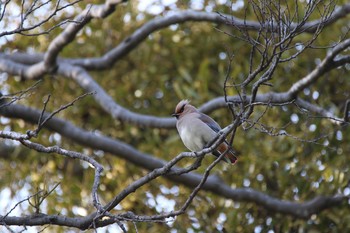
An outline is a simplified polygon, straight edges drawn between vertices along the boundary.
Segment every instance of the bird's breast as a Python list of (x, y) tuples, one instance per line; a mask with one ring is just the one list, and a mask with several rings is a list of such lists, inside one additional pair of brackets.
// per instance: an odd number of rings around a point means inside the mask
[(188, 127), (181, 127), (180, 131), (179, 129), (179, 134), (184, 144), (189, 150), (194, 151), (198, 151), (203, 149), (205, 145), (205, 144), (200, 136), (196, 134), (196, 132), (192, 129)]

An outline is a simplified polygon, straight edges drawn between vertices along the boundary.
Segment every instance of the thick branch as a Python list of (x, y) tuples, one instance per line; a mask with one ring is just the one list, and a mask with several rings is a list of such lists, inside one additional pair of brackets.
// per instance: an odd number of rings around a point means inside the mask
[(175, 118), (167, 118), (157, 117), (149, 115), (145, 115), (132, 112), (116, 103), (110, 95), (108, 95), (106, 91), (83, 69), (79, 67), (70, 65), (65, 63), (65, 64), (60, 65), (58, 73), (63, 75), (72, 79), (81, 86), (84, 90), (95, 93), (93, 96), (98, 104), (111, 116), (116, 119), (122, 120), (124, 122), (129, 122), (138, 125), (142, 126), (155, 127), (162, 127), (167, 128), (175, 126)]
[(5, 218), (2, 216), (0, 216), (0, 225), (6, 225), (11, 226), (9, 225), (28, 226), (34, 226), (55, 225), (73, 227), (80, 229), (87, 229), (90, 225), (92, 221), (92, 219), (80, 217), (70, 217), (58, 215), (57, 215), (35, 214), (37, 215), (26, 216), (20, 217), (8, 216)]
[[(105, 111), (113, 117), (122, 121), (144, 126), (168, 128), (174, 127), (175, 120), (170, 118), (162, 118), (134, 113), (116, 103), (88, 73), (85, 69), (106, 69), (128, 53), (155, 31), (173, 24), (191, 21), (204, 21), (232, 25), (242, 30), (266, 30), (270, 32), (279, 29), (251, 21), (241, 20), (231, 16), (224, 16), (214, 13), (185, 11), (152, 20), (142, 26), (115, 48), (100, 58), (78, 59), (58, 59), (59, 53), (73, 40), (80, 29), (94, 17), (104, 17), (114, 11), (114, 6), (120, 2), (119, 0), (112, 0), (101, 6), (94, 6), (85, 10), (77, 19), (78, 24), (71, 24), (57, 37), (51, 43), (46, 54), (42, 56), (38, 55), (33, 66), (32, 61), (7, 60), (6, 57), (15, 58), (11, 55), (0, 56), (0, 70), (27, 78), (36, 78), (48, 72), (55, 71), (58, 64), (57, 72), (72, 79), (87, 91), (96, 92), (95, 99)], [(203, 189), (224, 197), (237, 201), (253, 202), (275, 212), (291, 215), (298, 218), (306, 218), (325, 209), (341, 204), (349, 196), (337, 195), (325, 197), (320, 196), (303, 203), (298, 203), (282, 200), (252, 189), (246, 188), (233, 189), (216, 176), (203, 176), (197, 173), (184, 173), (174, 166), (178, 159), (186, 157), (189, 153), (184, 153), (169, 163), (139, 151), (129, 145), (102, 135), (97, 135), (77, 127), (67, 121), (54, 117), (50, 118), (48, 114), (27, 107), (14, 105), (0, 107), (0, 114), (13, 118), (20, 118), (33, 123), (37, 123), (39, 118), (44, 116), (48, 120), (44, 126), (76, 142), (89, 147), (111, 153), (151, 171), (148, 176), (140, 179), (132, 184), (119, 195), (106, 207), (106, 211), (111, 209), (128, 195), (142, 185), (159, 176), (170, 173), (166, 178), (185, 185), (196, 190)], [(311, 84), (328, 71), (349, 62), (349, 56), (335, 60), (335, 56), (350, 46), (349, 39), (338, 44), (312, 72), (293, 85), (288, 92), (258, 94), (258, 85), (252, 96), (245, 96), (245, 104), (284, 104), (292, 101), (299, 106), (329, 118), (336, 122), (343, 122), (343, 120), (319, 107), (297, 98), (298, 93)], [(84, 218), (69, 218), (65, 216), (51, 216), (40, 214), (28, 217), (18, 217), (0, 216), (0, 224), (7, 225), (35, 225), (52, 224), (86, 229), (92, 226), (100, 227), (110, 224), (110, 221), (95, 221), (99, 213), (94, 213)], [(306, 31), (312, 32), (318, 28), (320, 24), (328, 25), (349, 13), (350, 3), (331, 14), (327, 21), (319, 20), (302, 25), (290, 24), (302, 32)], [(66, 155), (65, 151), (57, 147), (44, 147), (26, 140), (26, 135), (12, 135), (23, 137), (22, 144), (36, 150), (48, 152), (55, 152)], [(243, 99), (238, 96), (232, 96), (225, 99), (217, 99), (204, 105), (201, 110), (208, 111), (209, 106), (216, 101), (215, 108), (219, 106), (226, 107), (227, 102), (241, 103)], [(97, 189), (101, 170), (96, 169), (95, 180), (93, 190), (96, 207), (100, 207), (97, 197)], [(266, 80), (272, 76), (274, 67), (271, 71), (266, 73)], [(5, 133), (0, 136), (4, 138), (12, 138)], [(136, 220), (126, 214), (124, 219)], [(347, 102), (345, 111), (348, 112), (350, 103)], [(344, 119), (347, 121), (349, 117), (346, 112)], [(151, 216), (145, 216), (142, 220), (146, 220)], [(79, 155), (73, 153), (73, 157)]]
[[(175, 120), (172, 118), (157, 117), (149, 115), (139, 114), (131, 111), (119, 105), (105, 92), (103, 88), (98, 85), (85, 70), (78, 67), (73, 67), (67, 64), (63, 63), (58, 71), (60, 73), (65, 76), (69, 77), (73, 79), (88, 92), (96, 92), (95, 99), (105, 111), (109, 113), (114, 118), (137, 125), (144, 126), (162, 128), (171, 128), (175, 127)], [(268, 93), (256, 95), (255, 102), (268, 103), (272, 105), (277, 104), (281, 104), (289, 102), (294, 99), (290, 92), (278, 93), (270, 92)], [(319, 114), (324, 117), (336, 120), (332, 122), (335, 122), (341, 123), (343, 120), (332, 113), (320, 107), (311, 104), (298, 98), (298, 104), (309, 111)], [(199, 108), (201, 111), (207, 113), (219, 108), (223, 108), (228, 107), (224, 97), (218, 97), (209, 101)], [(20, 74), (23, 66), (17, 64), (8, 60), (0, 59), (0, 68), (5, 67), (12, 70), (12, 69)], [(232, 103), (241, 103), (242, 100), (240, 96), (230, 96), (226, 99)], [(340, 66), (349, 63), (348, 57), (344, 57), (336, 64)], [(246, 96), (246, 103), (249, 103), (251, 96)], [(299, 88), (289, 90), (295, 90), (300, 91), (301, 85), (298, 85)], [(311, 76), (308, 75), (299, 82), (304, 82), (303, 80)], [(314, 75), (312, 81), (319, 77)], [(332, 66), (327, 66), (328, 70)], [(334, 65), (332, 68), (336, 68)], [(309, 85), (312, 82), (308, 82)]]
[(44, 56), (44, 60), (31, 66), (23, 71), (22, 76), (29, 79), (39, 78), (40, 77), (48, 72), (54, 72), (57, 68), (57, 63), (56, 65), (58, 54), (72, 41), (73, 41), (78, 32), (88, 23), (94, 18), (103, 18), (110, 14), (114, 11), (116, 5), (122, 2), (122, 0), (107, 0), (105, 4), (99, 5), (88, 5), (85, 10), (80, 13), (75, 19), (74, 23), (69, 24), (62, 33), (57, 36), (50, 44)]
[(322, 24), (323, 27), (327, 26), (335, 22), (341, 18), (343, 18), (350, 14), (350, 3), (343, 5), (340, 7), (336, 8), (336, 9), (328, 19), (324, 21), (325, 20), (316, 20), (309, 22), (308, 22), (302, 27), (308, 32), (313, 33), (316, 31), (320, 24)]
[[(322, 210), (331, 206), (341, 204), (343, 200), (348, 197), (343, 196), (319, 197), (309, 202), (303, 203), (296, 203), (277, 199), (255, 190), (247, 188), (233, 189), (216, 176), (210, 175), (203, 187), (203, 189), (214, 193), (218, 195), (238, 201), (252, 202), (274, 211), (279, 212), (301, 218), (307, 218), (312, 214), (317, 213)], [(91, 148), (105, 151), (127, 160), (132, 163), (148, 170), (153, 170), (165, 166), (165, 161), (156, 158), (148, 154), (142, 153), (129, 145), (117, 140), (98, 134), (86, 131), (73, 125), (69, 122), (54, 117), (46, 123), (46, 127), (53, 131), (60, 133), (63, 136), (80, 144)], [(41, 112), (37, 110), (23, 106), (14, 104), (0, 110), (0, 114), (7, 117), (15, 118), (19, 118), (32, 123), (36, 124), (40, 116)], [(189, 173), (178, 176), (166, 176), (166, 178), (185, 185), (191, 188), (196, 187), (202, 179), (202, 175), (195, 173)], [(56, 216), (53, 222), (57, 222), (60, 217)], [(45, 221), (49, 221), (48, 217)], [(13, 222), (16, 220), (12, 218)]]
[[(269, 25), (263, 25), (255, 21), (249, 21), (237, 18), (231, 15), (219, 14), (215, 13), (186, 10), (187, 11), (180, 11), (173, 14), (157, 18), (154, 19), (146, 23), (125, 39), (117, 46), (101, 57), (78, 59), (66, 59), (67, 62), (73, 65), (81, 66), (88, 70), (101, 70), (110, 68), (113, 64), (131, 51), (151, 34), (156, 31), (174, 24), (183, 23), (190, 21), (209, 22), (220, 24), (227, 24), (242, 30), (250, 30), (261, 31), (261, 28), (269, 28)], [(350, 4), (346, 4), (338, 8), (327, 21), (321, 20), (317, 20), (307, 23), (301, 27), (299, 27), (299, 31), (314, 33), (314, 32), (320, 24), (329, 25), (350, 14)], [(55, 39), (60, 46), (54, 46), (54, 41), (51, 46), (54, 52), (47, 59), (49, 65), (52, 58), (56, 59), (59, 51), (69, 42), (68, 37), (65, 33), (58, 37), (64, 40)], [(36, 54), (34, 55), (30, 55), (30, 59), (26, 58), (27, 62), (38, 61), (41, 55)], [(299, 25), (296, 23), (291, 23), (290, 30), (294, 30)], [(23, 55), (17, 56), (17, 59), (14, 54), (13, 58), (19, 62), (19, 58), (23, 62)], [(74, 32), (73, 28), (70, 33)], [(74, 27), (80, 27), (78, 25)]]
[[(157, 117), (149, 115), (139, 114), (131, 111), (119, 105), (102, 89), (83, 68), (76, 66), (72, 66), (65, 62), (60, 62), (58, 73), (71, 78), (75, 81), (87, 92), (96, 92), (95, 99), (106, 112), (110, 114), (113, 118), (141, 126), (165, 128), (170, 128), (175, 126), (175, 119)], [(255, 98), (255, 102), (278, 104), (289, 102), (295, 99), (297, 94), (305, 88), (310, 85), (327, 72), (345, 64), (349, 63), (349, 56), (347, 56), (336, 59), (336, 56), (350, 46), (350, 38), (336, 45), (321, 63), (312, 71), (298, 82), (294, 83), (290, 89), (286, 92), (280, 93), (271, 92), (264, 94), (257, 94)], [(27, 66), (19, 64), (8, 59), (5, 55), (3, 58), (0, 58), (0, 69), (10, 73), (22, 76), (27, 68)], [(240, 103), (242, 99), (238, 96), (234, 96), (227, 99), (231, 102)], [(214, 107), (220, 106), (225, 107), (226, 103), (222, 101), (212, 100), (217, 102)], [(245, 100), (248, 104), (251, 100), (251, 96), (246, 96)], [(207, 103), (201, 108), (205, 113), (208, 105)], [(316, 108), (307, 108), (312, 111)], [(317, 113), (322, 112), (326, 112), (317, 110)], [(332, 116), (334, 118), (338, 117)]]
[(341, 42), (330, 51), (330, 52), (315, 69), (302, 79), (294, 84), (292, 86), (289, 90), (288, 93), (293, 96), (294, 96), (301, 91), (306, 87), (315, 82), (317, 79), (330, 70), (330, 67), (334, 68), (333, 62), (334, 64), (334, 58), (340, 53), (350, 46), (350, 39), (348, 39), (342, 42)]
[[(151, 34), (156, 31), (174, 24), (182, 23), (190, 21), (197, 21), (210, 22), (220, 24), (227, 24), (235, 27), (241, 30), (250, 30), (259, 31), (263, 28), (270, 28), (270, 25), (262, 25), (261, 23), (237, 18), (231, 15), (219, 14), (215, 13), (186, 10), (187, 11), (181, 11), (174, 14), (153, 19), (146, 23), (138, 29), (131, 35), (125, 39), (116, 47), (101, 57), (96, 58), (74, 59), (69, 60), (70, 64), (81, 66), (89, 70), (95, 70), (106, 69), (112, 66), (117, 61), (123, 57), (131, 51)], [(325, 26), (330, 24), (350, 13), (350, 4), (345, 5), (340, 7), (340, 9), (333, 13), (332, 17), (327, 21), (318, 20), (310, 22), (299, 28), (299, 31), (313, 33), (322, 22)], [(294, 22), (291, 26), (290, 30), (293, 30), (300, 25)], [(277, 28), (273, 29), (277, 31)]]
[[(59, 73), (74, 80), (84, 89), (89, 92), (96, 91), (95, 99), (105, 111), (115, 118), (138, 125), (153, 127), (162, 127), (166, 128), (173, 127), (175, 123), (173, 119), (162, 118), (134, 113), (122, 107), (115, 102), (113, 100), (92, 78), (85, 70), (78, 67), (74, 67), (66, 64), (60, 66)], [(329, 71), (337, 67), (336, 65), (343, 65), (347, 63), (349, 59), (338, 59), (335, 65), (334, 60), (335, 56), (350, 46), (350, 39), (348, 39), (335, 46), (322, 62), (309, 74), (294, 84), (292, 86), (287, 92), (277, 93), (272, 92), (264, 94), (255, 94), (254, 99), (255, 102), (278, 104), (289, 102), (295, 99), (297, 93), (314, 82), (324, 74)], [(234, 96), (236, 97), (231, 97), (227, 100), (238, 103), (242, 101), (240, 97)], [(250, 102), (252, 101), (251, 96), (245, 96), (245, 101)], [(307, 108), (311, 111), (316, 108)], [(334, 118), (338, 117), (332, 116)]]
[[(83, 67), (88, 70), (97, 70), (108, 69), (116, 62), (127, 54), (151, 34), (156, 31), (174, 24), (183, 23), (190, 21), (205, 22), (211, 22), (219, 24), (228, 24), (243, 30), (252, 30), (261, 31), (262, 26), (259, 22), (251, 21), (247, 21), (228, 15), (206, 12), (201, 12), (188, 10), (186, 11), (182, 11), (176, 12), (170, 15), (151, 20), (143, 25), (116, 47), (101, 57), (92, 58), (60, 59), (69, 63), (69, 64)], [(350, 4), (346, 4), (341, 6), (331, 15), (327, 21), (317, 20), (307, 23), (299, 30), (313, 33), (321, 23), (328, 25), (350, 14)], [(44, 54), (30, 54), (18, 52), (10, 55), (2, 54), (0, 52), (0, 57), (28, 65), (32, 65), (36, 63), (42, 62), (44, 58)], [(297, 27), (297, 23), (291, 23), (290, 31)], [(55, 52), (56, 57), (58, 53), (67, 42), (65, 39), (66, 42), (59, 47), (62, 47)], [(101, 13), (94, 16), (98, 17), (97, 15), (103, 15)], [(64, 34), (58, 37), (64, 37)]]
[[(229, 189), (223, 191), (218, 184), (219, 192), (227, 192), (223, 197), (233, 196), (242, 196), (246, 195), (245, 199), (249, 199), (253, 198), (256, 199), (257, 203), (265, 206), (275, 206), (275, 208), (268, 208), (271, 210), (286, 214), (291, 214), (296, 217), (303, 218), (307, 218), (314, 214), (318, 213), (325, 209), (341, 204), (347, 198), (342, 195), (328, 196), (320, 196), (313, 199), (302, 204), (278, 200), (250, 189), (235, 190)], [(74, 227), (84, 230), (90, 226), (93, 220), (90, 216), (83, 218), (74, 218), (57, 215), (52, 215), (40, 214), (35, 216), (13, 217), (9, 216), (4, 219), (0, 215), (0, 225), (14, 225), (37, 226), (50, 224), (51, 225), (56, 225)], [(96, 223), (96, 227), (102, 227), (110, 224), (114, 221), (107, 221), (109, 220)], [(130, 217), (130, 220), (135, 221), (134, 217)], [(123, 217), (128, 218), (127, 213)], [(141, 220), (146, 221), (146, 217)]]
[(193, 21), (209, 22), (221, 24), (232, 24), (239, 28), (250, 30), (257, 30), (260, 28), (260, 24), (256, 22), (239, 19), (233, 16), (225, 15), (225, 17), (216, 13), (194, 11), (190, 10), (184, 10), (186, 11), (181, 11), (161, 17), (155, 18), (149, 21), (143, 25), (132, 34), (125, 39), (116, 47), (101, 57), (95, 58), (77, 59), (73, 59), (69, 61), (69, 63), (75, 65), (83, 67), (89, 70), (95, 70), (106, 69), (110, 67), (117, 61), (123, 57), (131, 51), (143, 41), (151, 34), (156, 31), (167, 27), (171, 25)]

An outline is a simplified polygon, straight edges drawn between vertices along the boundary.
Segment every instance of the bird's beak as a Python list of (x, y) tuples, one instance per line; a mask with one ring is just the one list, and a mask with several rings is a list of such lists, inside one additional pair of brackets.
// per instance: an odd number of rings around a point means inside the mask
[(170, 116), (178, 118), (179, 114), (175, 113), (174, 113)]

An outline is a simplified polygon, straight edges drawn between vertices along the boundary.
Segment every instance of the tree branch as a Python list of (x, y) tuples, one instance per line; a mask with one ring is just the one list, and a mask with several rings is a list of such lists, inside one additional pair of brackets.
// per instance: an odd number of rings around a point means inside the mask
[(348, 39), (341, 42), (334, 47), (330, 52), (315, 69), (306, 76), (299, 81), (292, 85), (292, 86), (287, 93), (291, 95), (292, 96), (294, 96), (308, 86), (314, 82), (320, 77), (327, 72), (332, 68), (333, 68), (332, 63), (334, 63), (334, 59), (339, 53), (343, 51), (350, 46), (350, 39)]
[(46, 147), (38, 143), (34, 143), (29, 140), (31, 136), (27, 134), (20, 134), (16, 132), (8, 131), (0, 131), (0, 137), (2, 138), (14, 140), (19, 141), (23, 145), (29, 148), (39, 152), (46, 153), (56, 153), (67, 157), (81, 160), (86, 162), (90, 164), (95, 170), (95, 176), (92, 191), (92, 195), (93, 203), (97, 210), (101, 210), (102, 206), (99, 200), (98, 194), (97, 193), (100, 182), (100, 178), (103, 170), (103, 167), (97, 161), (90, 157), (80, 153), (73, 151), (66, 150), (58, 146)]
[(88, 5), (84, 11), (83, 11), (75, 18), (74, 23), (69, 24), (62, 33), (57, 36), (50, 44), (44, 56), (44, 60), (31, 66), (24, 70), (22, 74), (23, 78), (32, 79), (39, 78), (48, 72), (50, 73), (54, 72), (57, 68), (57, 59), (58, 55), (63, 49), (66, 46), (73, 41), (78, 32), (88, 23), (94, 18), (103, 18), (107, 16), (113, 12), (116, 5), (120, 4), (124, 0), (107, 0), (104, 4), (100, 5)]
[[(120, 221), (146, 221), (163, 220), (168, 217), (173, 217), (183, 213), (197, 194), (202, 189), (232, 200), (256, 203), (266, 209), (300, 218), (307, 218), (324, 210), (341, 204), (350, 197), (345, 195), (319, 196), (303, 203), (298, 203), (279, 199), (249, 188), (241, 188), (233, 189), (218, 177), (209, 174), (212, 168), (220, 161), (220, 157), (206, 169), (204, 176), (192, 171), (199, 167), (204, 155), (214, 149), (226, 135), (221, 135), (213, 145), (196, 154), (185, 152), (177, 156), (169, 162), (158, 159), (151, 155), (140, 152), (130, 145), (108, 137), (83, 130), (64, 120), (53, 116), (70, 105), (66, 105), (51, 114), (44, 112), (48, 99), (42, 111), (10, 103), (0, 105), (0, 114), (13, 118), (19, 118), (32, 123), (39, 122), (37, 130), (33, 133), (21, 134), (14, 132), (0, 131), (0, 137), (19, 141), (26, 147), (45, 153), (55, 153), (89, 162), (95, 169), (95, 176), (92, 192), (93, 204), (97, 211), (84, 218), (70, 218), (66, 216), (49, 215), (38, 213), (31, 216), (20, 217), (0, 216), (0, 225), (37, 225), (50, 224), (75, 227), (82, 229), (94, 228), (108, 225), (115, 222), (125, 231)], [(269, 14), (265, 16), (260, 8), (256, 8), (265, 20), (258, 22), (242, 20), (232, 16), (206, 12), (184, 11), (154, 19), (146, 23), (104, 56), (96, 58), (78, 59), (61, 59), (57, 56), (75, 37), (80, 30), (93, 18), (104, 17), (112, 13), (121, 0), (111, 0), (102, 5), (89, 6), (75, 18), (75, 23), (70, 25), (52, 41), (46, 53), (33, 55), (23, 54), (8, 55), (0, 53), (0, 70), (29, 79), (37, 78), (49, 72), (56, 72), (75, 81), (86, 91), (95, 92), (95, 101), (113, 118), (141, 126), (171, 128), (176, 124), (173, 118), (163, 118), (135, 113), (119, 105), (107, 93), (90, 75), (87, 70), (99, 70), (109, 68), (154, 32), (170, 25), (190, 21), (203, 21), (230, 25), (241, 31), (252, 46), (249, 75), (243, 84), (242, 95), (228, 96), (217, 98), (203, 105), (199, 110), (208, 111), (234, 103), (241, 103), (241, 111), (235, 120), (237, 127), (244, 112), (243, 121), (248, 118), (256, 105), (279, 105), (293, 104), (328, 118), (335, 123), (349, 124), (349, 101), (345, 104), (344, 117), (340, 118), (320, 107), (296, 97), (304, 88), (312, 84), (325, 73), (350, 62), (350, 56), (336, 57), (350, 46), (350, 39), (345, 40), (336, 45), (313, 71), (292, 85), (287, 92), (278, 92), (258, 93), (259, 87), (271, 78), (280, 60), (282, 53), (290, 49), (290, 44), (295, 35), (305, 32), (314, 32), (316, 38), (321, 28), (334, 22), (350, 13), (350, 3), (333, 12), (321, 14), (321, 19), (310, 22), (306, 22), (317, 4), (308, 6), (302, 23), (293, 23), (281, 18), (280, 11), (276, 14), (269, 8)], [(65, 150), (57, 146), (47, 147), (30, 141), (31, 137), (39, 132), (43, 126), (84, 146), (109, 152), (152, 172), (132, 183), (118, 194), (105, 206), (101, 206), (97, 192), (100, 181), (102, 166), (89, 157), (77, 152)], [(114, 215), (108, 213), (128, 195), (159, 176), (182, 184), (194, 189), (185, 203), (177, 211), (150, 216), (143, 216), (128, 212)], [(178, 161), (196, 155), (200, 157), (190, 166), (183, 168), (175, 167)], [(262, 58), (255, 71), (253, 67), (253, 55), (259, 52)], [(253, 85), (251, 95), (247, 95), (245, 88), (260, 75), (260, 77)], [(258, 36), (255, 40), (246, 32), (250, 30), (259, 31)], [(281, 21), (281, 25), (275, 24), (274, 19)], [(108, 215), (110, 219), (102, 219)]]
[[(244, 19), (240, 19), (230, 15), (206, 12), (201, 12), (189, 10), (180, 11), (173, 14), (157, 18), (154, 19), (146, 23), (125, 39), (117, 46), (101, 57), (92, 58), (68, 59), (64, 59), (68, 64), (79, 66), (89, 70), (101, 70), (110, 68), (113, 64), (126, 55), (151, 34), (156, 31), (174, 24), (183, 23), (191, 21), (209, 22), (234, 26), (234, 27), (243, 31), (246, 30), (251, 30), (260, 31), (264, 28), (269, 28), (269, 25), (263, 25), (258, 22), (252, 21), (248, 21)], [(315, 31), (322, 23), (327, 26), (350, 14), (350, 4), (346, 4), (341, 6), (329, 16), (328, 20), (320, 19), (306, 23), (296, 31), (302, 32), (315, 33)], [(6, 57), (17, 61), (22, 60), (22, 63), (29, 63), (42, 61), (43, 57), (39, 54), (30, 55), (23, 61), (23, 54), (18, 53)], [(69, 41), (67, 40), (68, 36), (61, 34), (62, 40), (60, 46), (55, 47), (53, 42), (51, 46), (54, 52), (52, 52), (52, 58), (56, 59), (59, 52)], [(290, 30), (293, 30), (299, 25), (296, 23), (290, 23)], [(27, 74), (29, 78), (37, 78), (37, 76)], [(93, 15), (96, 17), (103, 16), (103, 14)], [(75, 36), (73, 28), (70, 33)], [(5, 55), (0, 53), (0, 57)], [(47, 60), (53, 60), (48, 57)], [(71, 28), (75, 26), (70, 26)]]
[[(71, 78), (75, 81), (87, 92), (97, 92), (94, 96), (95, 100), (100, 104), (100, 106), (114, 118), (137, 125), (142, 126), (164, 128), (171, 128), (175, 127), (175, 120), (171, 118), (158, 117), (135, 113), (119, 105), (105, 92), (103, 88), (99, 86), (85, 70), (79, 67), (72, 66), (64, 62), (60, 64), (58, 73)], [(286, 92), (281, 93), (271, 92), (256, 95), (255, 102), (274, 104), (281, 104), (290, 102), (294, 99), (293, 95), (314, 82), (321, 76), (327, 72), (338, 67), (349, 63), (349, 56), (338, 58), (334, 64), (333, 61), (337, 53), (349, 46), (350, 40), (348, 39), (335, 47), (329, 55), (309, 74), (296, 83)], [(341, 123), (344, 120), (321, 108), (299, 99), (300, 106), (327, 118), (334, 119), (333, 123), (338, 122), (337, 124)], [(219, 108), (224, 108), (228, 106), (223, 97), (218, 97), (204, 104), (199, 109), (203, 112), (207, 113)], [(24, 66), (13, 62), (7, 59), (0, 59), (0, 69), (4, 67), (13, 71), (17, 74), (21, 74)], [(229, 96), (227, 98), (230, 103), (242, 103), (242, 96)], [(246, 103), (250, 102), (252, 96), (246, 96)]]
[(95, 100), (111, 117), (140, 126), (155, 127), (160, 127), (165, 128), (174, 127), (175, 123), (175, 119), (173, 118), (156, 117), (154, 116), (135, 113), (123, 107), (116, 103), (113, 99), (85, 70), (79, 67), (70, 65), (66, 63), (60, 66), (58, 73), (63, 75), (72, 79), (86, 91), (96, 93), (93, 96)]
[[(192, 21), (201, 21), (229, 25), (241, 30), (250, 30), (259, 31), (263, 28), (271, 28), (267, 25), (262, 25), (261, 23), (237, 18), (231, 15), (220, 14), (216, 13), (192, 11), (193, 10), (184, 10), (186, 11), (181, 11), (174, 14), (153, 19), (146, 23), (138, 29), (131, 35), (125, 39), (116, 47), (101, 57), (96, 58), (74, 59), (69, 59), (68, 62), (73, 65), (81, 66), (88, 70), (100, 70), (109, 68), (117, 61), (126, 55), (151, 34), (156, 31), (174, 24), (182, 23)], [(329, 25), (344, 17), (350, 13), (350, 3), (342, 6), (330, 17), (332, 20), (327, 21), (327, 25)], [(311, 21), (310, 24), (306, 24), (297, 31), (304, 31), (302, 32), (314, 33), (321, 22), (326, 23), (321, 20)], [(299, 25), (296, 23), (291, 23), (291, 31)]]
[[(243, 188), (233, 189), (216, 176), (210, 175), (203, 186), (203, 190), (209, 191), (217, 195), (237, 201), (252, 202), (271, 210), (301, 218), (305, 218), (326, 208), (340, 204), (349, 197), (343, 195), (339, 195), (323, 197), (317, 197), (310, 201), (303, 203), (297, 203), (278, 199), (265, 194), (250, 188)], [(159, 169), (167, 163), (148, 154), (143, 153), (128, 145), (120, 141), (98, 134), (86, 131), (73, 125), (67, 121), (54, 117), (46, 123), (45, 127), (60, 134), (65, 137), (85, 146), (95, 149), (101, 150), (118, 156), (136, 165), (149, 170)], [(0, 110), (0, 114), (7, 117), (16, 118), (20, 118), (28, 122), (35, 124), (42, 113), (38, 110), (19, 105), (13, 104)], [(200, 182), (203, 176), (193, 172), (175, 176), (166, 176), (166, 178), (192, 188), (196, 187)], [(13, 223), (21, 219), (28, 225), (39, 224), (52, 224), (62, 224), (60, 216), (49, 217), (45, 215), (40, 220), (36, 219), (29, 221), (30, 219), (23, 217), (6, 219), (7, 224)], [(75, 223), (72, 225), (81, 229), (87, 225), (87, 219), (84, 219), (84, 224), (79, 224)], [(54, 220), (50, 221), (51, 217)]]
[[(29, 22), (28, 17), (34, 14), (39, 11), (44, 9), (40, 9), (51, 1), (47, 1), (43, 3), (42, 2), (39, 6), (35, 6), (38, 1), (33, 1), (27, 10), (24, 9), (24, 5), (25, 1), (22, 1), (21, 11), (20, 18), (21, 18), (18, 24), (17, 28), (10, 30), (5, 30), (0, 33), (0, 37), (6, 36), (14, 34), (20, 34), (28, 36), (32, 36), (37, 35), (46, 34), (55, 28), (69, 22), (69, 20), (65, 20), (59, 23), (48, 30), (43, 32), (33, 33), (27, 33), (30, 31), (37, 28), (41, 27), (50, 20), (61, 11), (66, 8), (73, 6), (82, 0), (78, 0), (71, 3), (67, 3), (65, 6), (60, 6), (61, 1), (57, 1), (57, 2), (52, 11), (47, 14), (44, 19), (40, 19), (37, 23), (28, 26), (24, 26), (25, 22)], [(5, 14), (6, 6), (11, 1), (6, 1), (0, 18), (1, 22)]]

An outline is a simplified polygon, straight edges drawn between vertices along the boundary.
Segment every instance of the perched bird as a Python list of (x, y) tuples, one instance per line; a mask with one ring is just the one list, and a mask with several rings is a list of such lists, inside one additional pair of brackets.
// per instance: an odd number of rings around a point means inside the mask
[[(189, 150), (194, 151), (199, 151), (203, 149), (210, 142), (216, 137), (221, 128), (218, 123), (208, 116), (198, 111), (194, 106), (190, 105), (188, 100), (181, 100), (177, 105), (175, 109), (175, 113), (171, 115), (177, 118), (177, 122), (176, 127), (181, 138), (184, 144)], [(237, 158), (232, 148), (230, 148), (222, 159), (226, 162), (234, 164), (236, 162)], [(223, 153), (230, 147), (227, 141), (223, 141), (212, 154), (218, 157)]]

